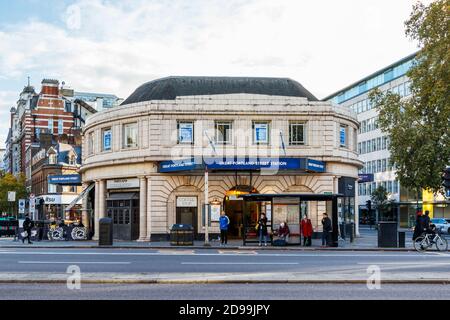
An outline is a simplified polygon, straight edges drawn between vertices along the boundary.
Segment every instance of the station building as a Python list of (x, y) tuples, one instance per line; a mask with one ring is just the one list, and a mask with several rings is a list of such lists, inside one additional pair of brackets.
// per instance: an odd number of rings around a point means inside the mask
[[(281, 221), (287, 221), (292, 233), (298, 236), (300, 219), (305, 213), (311, 218), (315, 232), (320, 234), (322, 214), (330, 210), (325, 201), (302, 201), (302, 195), (338, 195), (339, 222), (354, 222), (358, 231), (357, 203), (358, 171), (362, 166), (357, 150), (357, 137), (359, 126), (355, 114), (348, 108), (318, 100), (298, 82), (284, 78), (208, 77), (169, 77), (148, 82), (137, 89), (121, 106), (98, 113), (88, 118), (83, 131), (83, 164), (81, 171), (84, 188), (82, 195), (84, 224), (90, 226), (97, 236), (99, 218), (110, 216), (113, 220), (115, 239), (149, 241), (167, 240), (173, 224), (192, 224), (197, 239), (204, 238), (206, 221), (205, 216), (209, 216), (208, 233), (212, 238), (219, 234), (218, 218), (221, 210), (225, 210), (231, 221), (229, 236), (242, 239), (255, 225), (261, 212), (267, 215), (271, 228), (275, 229)], [(275, 201), (243, 201), (244, 196), (254, 195), (284, 195)], [(205, 198), (210, 207), (205, 210)]]

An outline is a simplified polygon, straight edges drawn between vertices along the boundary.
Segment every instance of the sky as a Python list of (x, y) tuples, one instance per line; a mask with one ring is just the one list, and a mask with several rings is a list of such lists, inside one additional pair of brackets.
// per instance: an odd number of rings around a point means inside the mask
[(415, 0), (185, 0), (0, 0), (0, 148), (4, 147), (9, 125), (9, 111), (14, 105), (29, 76), (38, 92), (42, 78), (59, 79), (77, 91), (111, 93), (125, 99), (140, 85), (151, 80), (168, 76), (250, 76), (289, 77), (299, 82), (316, 96), (322, 98), (416, 51), (418, 46), (404, 36), (404, 23), (408, 18)]

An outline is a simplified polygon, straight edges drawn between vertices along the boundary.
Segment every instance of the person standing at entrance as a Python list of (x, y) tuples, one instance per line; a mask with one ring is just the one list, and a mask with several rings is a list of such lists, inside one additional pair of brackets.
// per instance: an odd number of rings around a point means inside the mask
[(329, 237), (330, 233), (332, 230), (332, 226), (331, 219), (329, 218), (327, 213), (323, 213), (323, 218), (321, 222), (322, 222), (323, 229), (322, 236), (322, 246), (329, 246)]
[(259, 246), (262, 246), (263, 237), (265, 246), (267, 246), (267, 219), (265, 215), (266, 214), (261, 214), (260, 219), (259, 218), (257, 229), (259, 237)]
[(220, 226), (220, 230), (221, 246), (226, 245), (227, 245), (228, 235), (228, 228), (230, 224), (230, 220), (228, 216), (226, 215), (225, 211), (222, 211), (221, 214), (219, 221)]
[(306, 214), (304, 217), (301, 222), (301, 231), (303, 235), (304, 241), (303, 245), (306, 246), (311, 246), (312, 242), (312, 237), (313, 229), (311, 221)]

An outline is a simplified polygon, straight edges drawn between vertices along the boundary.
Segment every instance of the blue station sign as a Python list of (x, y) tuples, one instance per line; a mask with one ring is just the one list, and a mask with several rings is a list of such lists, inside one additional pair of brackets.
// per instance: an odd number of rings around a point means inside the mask
[(192, 159), (160, 162), (159, 172), (166, 173), (184, 171), (189, 171), (199, 169), (204, 169), (206, 164), (207, 169), (221, 171), (236, 171), (269, 170), (301, 170), (315, 172), (325, 172), (326, 168), (325, 162), (303, 158), (267, 158), (251, 159), (247, 158), (235, 159), (230, 159), (208, 158), (203, 160), (197, 160), (193, 158)]
[(51, 184), (60, 185), (75, 186), (80, 185), (82, 184), (81, 180), (81, 176), (78, 174), (73, 174), (69, 175), (57, 175), (49, 176), (48, 181)]
[(374, 180), (374, 174), (359, 174), (359, 177), (358, 182), (360, 183), (373, 182)]

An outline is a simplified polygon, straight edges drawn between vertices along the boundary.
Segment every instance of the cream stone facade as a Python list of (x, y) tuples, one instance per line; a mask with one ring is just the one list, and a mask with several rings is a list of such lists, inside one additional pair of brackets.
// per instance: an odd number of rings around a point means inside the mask
[[(198, 158), (217, 156), (229, 158), (262, 157), (271, 158), (306, 158), (326, 162), (326, 171), (317, 173), (300, 170), (280, 170), (272, 173), (260, 171), (253, 172), (233, 170), (213, 171), (209, 173), (208, 203), (219, 201), (223, 205), (228, 192), (237, 186), (247, 185), (253, 187), (260, 194), (338, 193), (338, 179), (343, 177), (358, 179), (358, 169), (363, 165), (358, 159), (356, 140), (359, 125), (354, 114), (347, 108), (335, 106), (328, 102), (310, 101), (306, 98), (239, 93), (235, 94), (188, 96), (179, 96), (172, 100), (153, 100), (128, 104), (99, 113), (88, 118), (84, 130), (82, 179), (85, 186), (95, 182), (93, 213), (96, 233), (98, 229), (98, 219), (107, 215), (106, 201), (114, 192), (133, 193), (139, 196), (139, 241), (167, 239), (171, 226), (177, 222), (177, 197), (196, 198), (197, 235), (202, 235), (204, 231), (201, 212), (205, 199), (204, 193), (205, 181), (203, 170), (191, 170), (163, 173), (160, 169), (160, 162), (194, 157)], [(254, 130), (253, 125), (255, 121), (268, 122), (270, 139), (267, 145), (254, 143)], [(219, 121), (226, 121), (232, 124), (230, 142), (225, 145), (214, 143), (217, 134), (215, 124)], [(193, 122), (193, 144), (179, 143), (179, 121)], [(304, 123), (304, 145), (290, 145), (290, 123)], [(326, 208), (316, 204), (307, 207), (316, 232), (321, 230), (320, 220)], [(125, 137), (127, 124), (133, 124), (137, 131), (137, 144), (130, 146), (125, 145), (131, 140)], [(135, 184), (122, 188), (108, 189), (107, 181), (122, 179), (125, 184), (131, 180)], [(110, 149), (104, 150), (104, 131), (110, 132)], [(214, 234), (219, 233), (219, 224), (213, 221), (208, 232)], [(345, 146), (341, 144), (340, 137), (341, 128), (346, 128)]]

